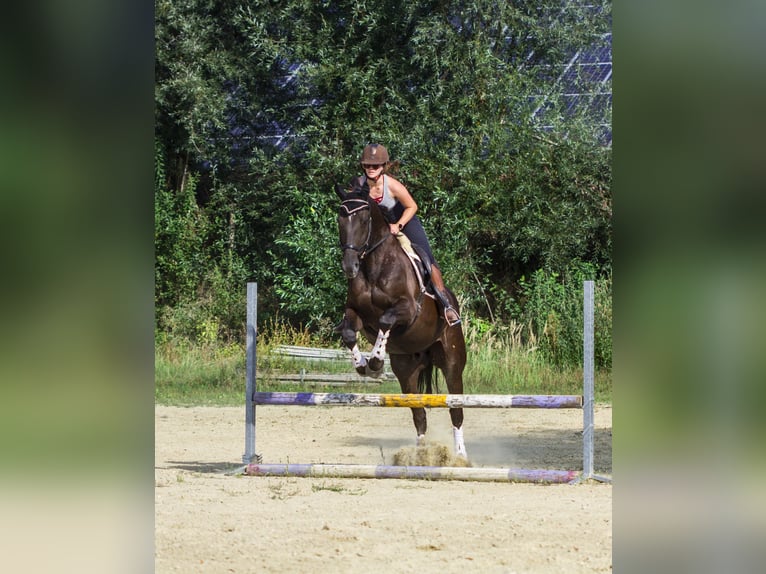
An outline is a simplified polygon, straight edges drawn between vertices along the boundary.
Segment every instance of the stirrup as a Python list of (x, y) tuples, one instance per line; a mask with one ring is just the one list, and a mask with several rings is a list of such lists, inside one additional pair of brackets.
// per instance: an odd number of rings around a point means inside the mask
[[(444, 318), (450, 328), (451, 327), (459, 324), (462, 322), (460, 318), (459, 314), (455, 308), (451, 304), (445, 292), (437, 288), (432, 284), (433, 290), (436, 297), (442, 305)], [(451, 310), (457, 317), (457, 319), (451, 322), (447, 316), (447, 312)]]
[[(455, 326), (456, 325), (460, 325), (462, 322), (458, 312), (450, 305), (444, 308), (444, 317), (449, 327)], [(457, 316), (457, 319), (453, 321), (450, 321), (447, 315), (450, 310)]]

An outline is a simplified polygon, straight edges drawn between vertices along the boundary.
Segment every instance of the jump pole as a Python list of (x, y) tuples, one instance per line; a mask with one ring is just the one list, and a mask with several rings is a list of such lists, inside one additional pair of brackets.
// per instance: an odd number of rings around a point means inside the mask
[(383, 465), (305, 464), (249, 464), (245, 469), (245, 474), (253, 476), (289, 476), (323, 478), (354, 478), (448, 480), (494, 482), (528, 482), (551, 483), (570, 483), (578, 477), (579, 471), (555, 470), (541, 470), (476, 467), (391, 466)]
[(583, 397), (579, 395), (513, 395), (427, 394), (375, 394), (329, 393), (273, 392), (254, 392), (253, 397), (254, 404), (263, 405), (302, 406), (336, 406), (430, 408), (583, 408)]

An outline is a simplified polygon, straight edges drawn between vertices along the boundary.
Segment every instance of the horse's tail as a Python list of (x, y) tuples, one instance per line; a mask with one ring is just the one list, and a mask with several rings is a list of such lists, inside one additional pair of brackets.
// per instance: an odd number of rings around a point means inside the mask
[(434, 365), (430, 364), (421, 371), (418, 377), (418, 391), (422, 394), (433, 394), (434, 392), (438, 392), (438, 384), (437, 377), (438, 371), (434, 371)]

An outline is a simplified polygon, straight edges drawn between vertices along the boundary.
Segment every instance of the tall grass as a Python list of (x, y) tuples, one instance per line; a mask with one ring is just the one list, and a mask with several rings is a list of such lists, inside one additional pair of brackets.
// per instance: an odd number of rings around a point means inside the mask
[[(526, 326), (513, 322), (508, 326), (488, 329), (482, 321), (472, 321), (469, 316), (464, 322), (468, 359), (464, 375), (465, 393), (490, 394), (582, 394), (583, 384), (582, 367), (571, 367), (552, 364), (538, 346), (536, 338)], [(599, 369), (595, 378), (595, 399), (600, 402), (611, 402), (611, 372), (605, 369)], [(528, 334), (522, 339), (522, 333)]]
[[(583, 289), (583, 280), (594, 278), (596, 274), (592, 264), (575, 264), (562, 276), (554, 272), (538, 270), (529, 279), (521, 278), (521, 298), (523, 302), (516, 314), (524, 325), (525, 337), (536, 347), (547, 363), (571, 367), (582, 363)], [(594, 280), (594, 360), (596, 367), (610, 369), (612, 358), (612, 337), (611, 273)]]
[(229, 405), (242, 404), (244, 395), (245, 366), (244, 349), (241, 345), (233, 344), (221, 346), (193, 344), (182, 340), (172, 340), (163, 343), (155, 348), (155, 402), (160, 404), (183, 405)]
[[(503, 327), (488, 326), (486, 322), (464, 318), (468, 358), (464, 376), (464, 392), (475, 394), (582, 394), (582, 367), (564, 367), (551, 364), (537, 346), (536, 337), (521, 336), (527, 329), (516, 323)], [(206, 345), (178, 340), (166, 340), (155, 348), (155, 397), (157, 403), (177, 405), (242, 405), (244, 400), (245, 376), (245, 350), (242, 344)], [(324, 392), (400, 392), (397, 383), (336, 387), (313, 385), (286, 385), (273, 380), (273, 375), (298, 373), (304, 370), (309, 373), (352, 373), (351, 360), (319, 362), (287, 357), (272, 352), (279, 345), (295, 345), (340, 348), (339, 341), (327, 342), (317, 340), (306, 330), (275, 321), (263, 326), (257, 341), (257, 370), (259, 390), (278, 390)], [(597, 402), (611, 402), (611, 371), (600, 368), (596, 374), (595, 389)], [(440, 392), (447, 392), (440, 375)]]

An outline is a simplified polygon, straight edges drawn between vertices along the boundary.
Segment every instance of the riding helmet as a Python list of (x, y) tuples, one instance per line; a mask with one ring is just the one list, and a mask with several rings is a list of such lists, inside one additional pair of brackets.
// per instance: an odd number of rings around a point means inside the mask
[(381, 164), (389, 162), (389, 155), (387, 150), (383, 145), (377, 144), (368, 144), (364, 149), (361, 157), (360, 162), (364, 164)]

